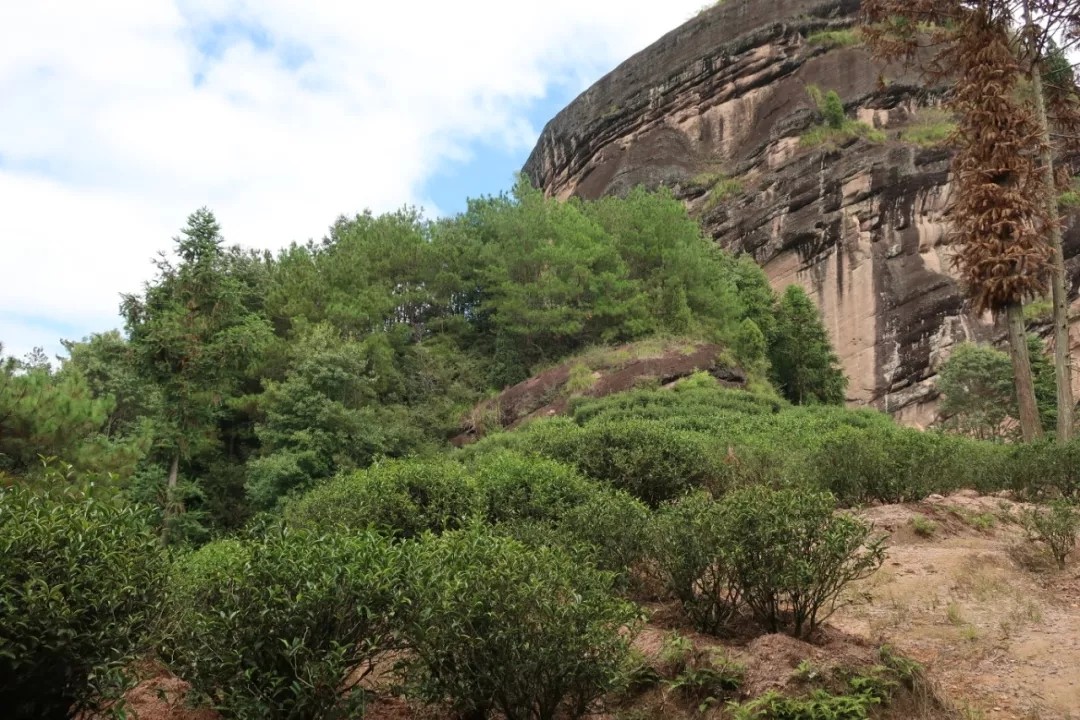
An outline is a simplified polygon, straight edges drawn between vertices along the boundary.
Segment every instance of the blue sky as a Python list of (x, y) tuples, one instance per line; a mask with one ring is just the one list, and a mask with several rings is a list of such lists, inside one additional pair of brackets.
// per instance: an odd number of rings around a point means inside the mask
[(168, 247), (190, 211), (205, 205), (216, 212), (228, 242), (269, 249), (321, 236), (337, 216), (370, 209), (379, 213), (414, 204), (442, 214), (461, 210), (467, 197), (507, 190), (546, 121), (582, 90), (623, 59), (693, 15), (702, 0), (589, 0), (552, 0), (371, 3), (287, 0), (62, 0), (0, 3), (0, 165), (0, 251), (6, 276), (0, 286), (0, 340), (9, 354), (22, 355), (37, 345), (58, 353), (60, 340), (118, 327), (119, 293), (136, 291), (152, 274), (151, 258)]

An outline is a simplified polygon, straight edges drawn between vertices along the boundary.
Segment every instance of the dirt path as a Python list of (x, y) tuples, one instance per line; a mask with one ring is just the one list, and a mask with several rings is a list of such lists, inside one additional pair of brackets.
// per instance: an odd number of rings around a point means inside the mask
[(832, 624), (851, 632), (894, 645), (902, 652), (925, 663), (968, 719), (1055, 720), (1080, 717), (1080, 574), (1074, 562), (1062, 572), (1048, 567), (1032, 567), (1032, 557), (1023, 552), (1025, 533), (1018, 521), (1022, 506), (1002, 499), (964, 493), (947, 497), (934, 497), (919, 505), (878, 507), (863, 514), (892, 535), (886, 566), (851, 592), (857, 603), (834, 616)]

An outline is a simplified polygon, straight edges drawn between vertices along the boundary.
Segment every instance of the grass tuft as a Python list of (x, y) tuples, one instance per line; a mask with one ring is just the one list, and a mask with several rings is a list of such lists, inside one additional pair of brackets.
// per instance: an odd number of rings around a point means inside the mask
[(945, 110), (937, 108), (926, 108), (919, 111), (915, 118), (915, 122), (901, 132), (900, 139), (905, 142), (925, 147), (935, 147), (947, 143), (955, 131), (956, 127), (952, 114)]
[(816, 147), (828, 144), (838, 144), (861, 137), (873, 142), (882, 142), (886, 140), (885, 133), (870, 126), (863, 122), (848, 120), (839, 128), (834, 128), (823, 124), (812, 128), (800, 136), (800, 144), (804, 147)]
[(856, 28), (848, 28), (837, 30), (827, 30), (815, 32), (807, 36), (807, 42), (812, 45), (831, 49), (834, 48), (847, 47), (861, 44), (862, 40), (861, 33)]

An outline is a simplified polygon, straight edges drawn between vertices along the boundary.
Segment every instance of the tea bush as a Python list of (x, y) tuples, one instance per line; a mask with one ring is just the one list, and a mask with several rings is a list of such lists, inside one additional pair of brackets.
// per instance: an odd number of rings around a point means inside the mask
[(492, 523), (521, 520), (556, 521), (571, 509), (587, 501), (600, 490), (595, 485), (581, 476), (574, 467), (544, 458), (526, 456), (515, 452), (501, 451), (482, 458), (472, 467), (485, 518)]
[(192, 684), (193, 689), (226, 716), (243, 720), (261, 718), (315, 719), (349, 717), (364, 705), (365, 695), (356, 682), (386, 651), (394, 648), (395, 613), (400, 585), (398, 552), (389, 539), (375, 533), (315, 535), (311, 533), (278, 529), (256, 538), (219, 540), (176, 562), (170, 584), (166, 630), (159, 653), (173, 671)]
[(1061, 498), (1080, 500), (1080, 439), (1064, 444), (1059, 444), (1051, 441), (1017, 444), (1011, 448), (1011, 454), (1008, 462), (1010, 483), (1013, 490), (1023, 498), (1030, 500)]
[(559, 523), (559, 528), (566, 536), (588, 548), (588, 556), (599, 569), (612, 572), (616, 575), (616, 583), (621, 589), (632, 585), (635, 578), (634, 571), (647, 552), (647, 531), (650, 519), (650, 511), (646, 505), (629, 494), (619, 490), (603, 490), (581, 504), (568, 510)]
[(741, 590), (732, 569), (733, 547), (728, 544), (730, 539), (724, 507), (714, 501), (708, 493), (701, 491), (661, 507), (654, 516), (650, 534), (655, 571), (664, 587), (680, 602), (684, 611), (697, 628), (703, 632), (718, 633), (726, 628), (739, 611), (741, 604)]
[(654, 507), (665, 501), (677, 497), (690, 488), (708, 486), (716, 482), (723, 474), (716, 456), (715, 446), (704, 434), (673, 429), (662, 423), (630, 420), (590, 423), (581, 432), (574, 459), (580, 470), (591, 477), (628, 492)]
[(1027, 512), (1023, 518), (1024, 524), (1035, 539), (1045, 544), (1047, 548), (1053, 556), (1059, 568), (1064, 568), (1068, 557), (1075, 548), (1078, 531), (1080, 531), (1080, 515), (1074, 506), (1063, 500), (1054, 500), (1048, 508), (1034, 509)]
[(497, 710), (509, 720), (552, 720), (555, 716), (579, 718), (595, 700), (617, 684), (633, 636), (624, 628), (635, 625), (638, 613), (634, 606), (612, 595), (612, 577), (551, 546), (530, 548), (511, 538), (494, 535), (482, 527), (474, 527), (425, 539), (411, 548), (406, 583), (408, 602), (402, 632), (414, 659), (408, 674), (414, 691), (428, 702), (446, 702), (463, 718), (483, 718)]
[(439, 532), (460, 527), (472, 519), (479, 510), (479, 497), (464, 467), (459, 463), (448, 460), (387, 460), (358, 472), (331, 480), (286, 505), (284, 516), (292, 527), (326, 532), (337, 528), (355, 529), (374, 528), (401, 538), (411, 538), (426, 531)]
[(16, 486), (0, 490), (0, 705), (11, 719), (64, 718), (109, 697), (122, 688), (123, 669), (139, 651), (154, 622), (164, 584), (166, 565), (157, 535), (151, 529), (147, 512), (112, 500), (98, 499), (76, 491), (47, 493)]
[(745, 602), (759, 620), (773, 632), (785, 630), (797, 637), (807, 637), (832, 612), (844, 587), (851, 582), (869, 576), (884, 560), (883, 540), (871, 538), (872, 529), (867, 523), (852, 516), (835, 513), (835, 499), (831, 494), (800, 488), (774, 490), (764, 487), (750, 487), (733, 492), (722, 501), (731, 570)]

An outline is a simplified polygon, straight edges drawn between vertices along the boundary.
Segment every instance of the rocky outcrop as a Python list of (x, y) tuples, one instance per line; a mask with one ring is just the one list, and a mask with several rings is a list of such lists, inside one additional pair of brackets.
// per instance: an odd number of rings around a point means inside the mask
[[(853, 26), (859, 0), (724, 0), (623, 63), (576, 99), (547, 125), (523, 172), (550, 196), (595, 198), (641, 185), (670, 187), (702, 221), (707, 232), (726, 248), (754, 256), (777, 289), (795, 282), (805, 287), (820, 306), (849, 379), (849, 400), (895, 413), (906, 423), (925, 426), (933, 417), (934, 375), (955, 342), (993, 337), (998, 331), (988, 317), (973, 316), (951, 271), (946, 214), (949, 201), (949, 150), (909, 142), (905, 131), (926, 123), (941, 95), (904, 67), (878, 64), (860, 44), (830, 46), (807, 42), (813, 34)], [(851, 134), (810, 148), (800, 138), (821, 121), (809, 87), (840, 94), (849, 117), (877, 130), (874, 139)], [(1075, 268), (1080, 234), (1075, 228), (1067, 234), (1066, 255)]]
[(597, 351), (570, 360), (506, 389), (498, 395), (477, 405), (465, 420), (463, 431), (450, 441), (457, 446), (469, 444), (495, 428), (512, 429), (530, 420), (561, 415), (569, 409), (571, 400), (576, 397), (598, 398), (634, 389), (648, 383), (669, 386), (700, 371), (707, 372), (726, 387), (745, 388), (747, 381), (744, 371), (731, 363), (721, 346), (708, 343), (682, 344), (671, 340), (658, 347), (651, 340)]

